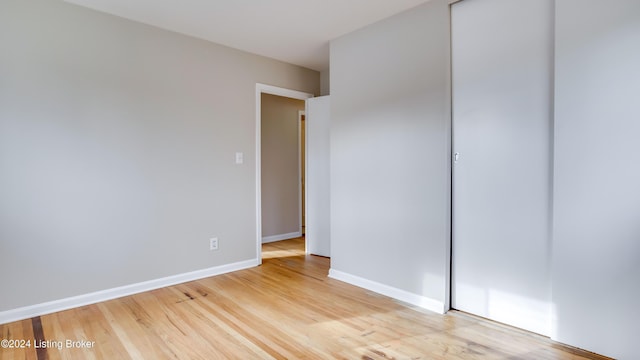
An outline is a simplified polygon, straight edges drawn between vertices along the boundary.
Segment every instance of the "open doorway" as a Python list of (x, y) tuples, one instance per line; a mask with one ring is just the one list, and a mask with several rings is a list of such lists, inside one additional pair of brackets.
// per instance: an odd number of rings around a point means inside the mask
[(302, 236), (302, 187), (301, 180), (303, 171), (301, 158), (300, 123), (300, 113), (304, 111), (305, 104), (303, 100), (263, 93), (261, 97), (261, 160), (262, 244), (295, 238)]
[(262, 244), (301, 237), (303, 233), (303, 187), (302, 180), (304, 176), (301, 168), (304, 163), (304, 142), (299, 139), (304, 132), (301, 128), (301, 116), (305, 110), (305, 100), (314, 95), (261, 84), (256, 85), (256, 183), (257, 259), (262, 263)]

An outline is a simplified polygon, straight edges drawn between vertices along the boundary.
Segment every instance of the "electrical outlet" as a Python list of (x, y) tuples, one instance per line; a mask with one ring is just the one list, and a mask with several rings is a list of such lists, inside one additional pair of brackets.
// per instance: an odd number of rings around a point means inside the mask
[(216, 237), (214, 238), (210, 238), (210, 249), (211, 251), (216, 250), (218, 250), (218, 238)]

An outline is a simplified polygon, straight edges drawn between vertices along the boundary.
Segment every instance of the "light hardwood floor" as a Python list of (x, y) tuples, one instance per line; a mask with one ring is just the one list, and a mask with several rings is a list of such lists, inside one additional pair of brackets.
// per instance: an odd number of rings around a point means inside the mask
[[(0, 359), (295, 359), (597, 359), (606, 358), (555, 343), (545, 338), (456, 312), (440, 315), (421, 310), (362, 289), (328, 278), (329, 258), (304, 255), (302, 238), (263, 245), (263, 266), (143, 293), (127, 297), (0, 326), (0, 339), (34, 339), (47, 342), (54, 347), (46, 349), (0, 349)], [(56, 341), (93, 340), (94, 346), (90, 349), (67, 349), (65, 344), (58, 350)]]

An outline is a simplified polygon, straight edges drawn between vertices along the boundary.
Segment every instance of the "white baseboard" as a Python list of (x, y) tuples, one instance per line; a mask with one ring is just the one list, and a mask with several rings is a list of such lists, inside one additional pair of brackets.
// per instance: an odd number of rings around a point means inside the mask
[(209, 268), (162, 278), (100, 291), (43, 303), (14, 309), (0, 312), (0, 324), (12, 322), (31, 318), (37, 316), (79, 307), (122, 297), (169, 286), (213, 276), (254, 267), (259, 265), (258, 259), (243, 261)]
[(440, 314), (444, 314), (446, 311), (443, 302), (419, 295), (380, 283), (363, 278), (340, 271), (332, 269), (330, 268), (328, 277), (338, 280), (390, 297)]
[(262, 244), (266, 243), (279, 241), (289, 239), (301, 237), (302, 235), (300, 231), (296, 232), (294, 232), (283, 234), (262, 237)]

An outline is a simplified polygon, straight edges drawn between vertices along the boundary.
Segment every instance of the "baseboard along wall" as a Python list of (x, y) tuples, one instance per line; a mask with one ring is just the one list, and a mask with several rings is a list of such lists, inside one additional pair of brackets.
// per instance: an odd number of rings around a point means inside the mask
[(330, 269), (328, 277), (337, 280), (372, 291), (415, 306), (441, 314), (445, 314), (446, 310), (443, 302), (439, 301), (390, 286), (353, 275), (334, 269)]
[(233, 263), (166, 277), (99, 291), (29, 306), (14, 309), (0, 312), (0, 324), (3, 324), (70, 309), (144, 292), (200, 279), (254, 267), (259, 265), (258, 259), (249, 260)]
[(297, 238), (302, 236), (302, 234), (299, 230), (298, 232), (294, 232), (283, 234), (274, 235), (270, 236), (262, 237), (262, 243), (268, 243), (273, 242), (290, 239)]

